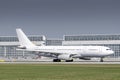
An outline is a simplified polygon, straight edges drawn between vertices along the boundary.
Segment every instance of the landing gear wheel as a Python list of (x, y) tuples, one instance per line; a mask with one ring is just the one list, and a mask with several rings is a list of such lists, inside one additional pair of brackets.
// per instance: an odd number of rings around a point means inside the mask
[(72, 60), (66, 60), (66, 62), (73, 62), (73, 58)]
[(53, 59), (53, 62), (61, 62), (61, 60), (59, 59)]

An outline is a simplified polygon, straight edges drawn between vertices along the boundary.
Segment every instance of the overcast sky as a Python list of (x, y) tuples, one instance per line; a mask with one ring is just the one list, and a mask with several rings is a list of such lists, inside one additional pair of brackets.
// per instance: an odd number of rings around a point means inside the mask
[(22, 28), (24, 32), (28, 35), (45, 35), (49, 38), (62, 38), (63, 35), (71, 35), (90, 34), (120, 34), (120, 0), (0, 0), (0, 36), (16, 36), (15, 28)]

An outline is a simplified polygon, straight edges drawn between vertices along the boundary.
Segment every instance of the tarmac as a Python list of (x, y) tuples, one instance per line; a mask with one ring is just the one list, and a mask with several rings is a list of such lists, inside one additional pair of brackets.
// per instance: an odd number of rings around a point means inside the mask
[(54, 60), (50, 58), (51, 59), (47, 58), (43, 58), (45, 57), (38, 59), (40, 58), (36, 59), (32, 59), (31, 57), (24, 58), (18, 57), (17, 59), (15, 58), (10, 58), (12, 57), (8, 58), (1, 57), (0, 60), (0, 64), (120, 64), (120, 58), (106, 58), (105, 57), (104, 62), (100, 62), (100, 59), (96, 58), (91, 59), (93, 60), (88, 60), (74, 59), (74, 62), (65, 62), (63, 59), (62, 62), (51, 62)]
[(0, 64), (120, 64), (120, 62), (0, 62)]

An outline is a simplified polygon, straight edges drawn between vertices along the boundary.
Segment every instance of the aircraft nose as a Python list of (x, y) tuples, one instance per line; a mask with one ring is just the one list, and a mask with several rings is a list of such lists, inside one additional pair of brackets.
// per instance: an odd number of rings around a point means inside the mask
[(109, 53), (110, 55), (114, 54), (114, 51), (112, 49)]

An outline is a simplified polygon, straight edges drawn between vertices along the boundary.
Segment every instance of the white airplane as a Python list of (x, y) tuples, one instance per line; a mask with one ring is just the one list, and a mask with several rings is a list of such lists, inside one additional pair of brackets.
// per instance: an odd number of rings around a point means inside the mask
[(109, 47), (101, 46), (44, 46), (46, 45), (42, 46), (37, 46), (31, 42), (21, 29), (16, 29), (17, 34), (20, 45), (19, 47), (18, 45), (19, 50), (31, 51), (39, 53), (39, 55), (49, 57), (53, 57), (53, 59), (54, 57), (53, 62), (61, 62), (61, 60), (65, 60), (67, 62), (72, 62), (73, 60), (73, 58), (77, 58), (86, 60), (90, 60), (91, 57), (99, 57), (102, 59), (99, 61), (103, 62), (103, 58), (110, 55), (114, 53), (114, 51), (112, 51)]

